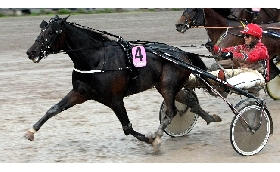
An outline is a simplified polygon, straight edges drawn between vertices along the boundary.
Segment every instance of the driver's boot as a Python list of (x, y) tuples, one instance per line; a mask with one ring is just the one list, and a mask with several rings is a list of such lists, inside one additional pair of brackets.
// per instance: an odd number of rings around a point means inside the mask
[[(196, 76), (191, 74), (188, 81), (186, 82), (185, 87), (190, 88), (207, 88), (206, 82), (205, 84), (201, 79), (196, 77)], [(224, 84), (211, 79), (208, 79), (210, 85), (220, 93), (222, 97), (227, 97), (228, 93), (227, 94), (228, 90)], [(215, 76), (222, 81), (226, 81), (226, 78), (223, 70), (221, 70), (218, 72), (218, 76)], [(216, 96), (215, 94), (214, 96)]]

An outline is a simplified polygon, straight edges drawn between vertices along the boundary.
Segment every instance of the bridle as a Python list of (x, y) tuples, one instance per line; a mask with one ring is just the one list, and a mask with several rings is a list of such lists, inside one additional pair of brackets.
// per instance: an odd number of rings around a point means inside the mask
[[(183, 15), (184, 15), (186, 19), (185, 20), (185, 27), (188, 29), (192, 27), (195, 27), (200, 25), (204, 25), (205, 21), (203, 16), (203, 20), (201, 21), (199, 21), (199, 18), (201, 14), (199, 11), (199, 9), (191, 10), (189, 13), (188, 10), (190, 9), (185, 9), (184, 13), (183, 11)], [(201, 23), (202, 22), (204, 23)]]
[[(203, 21), (199, 18), (199, 15), (203, 14), (203, 12), (201, 13), (198, 11), (203, 9), (187, 9), (189, 8), (185, 9), (179, 21), (175, 24), (176, 28), (177, 31), (181, 33), (185, 33), (184, 32), (192, 27), (199, 26), (204, 24), (204, 16), (203, 19), (202, 17)], [(194, 11), (195, 10), (197, 11)]]
[[(188, 25), (190, 27), (199, 27), (199, 25), (205, 25), (205, 18), (204, 14), (203, 9), (201, 9), (203, 13), (203, 19), (203, 23), (197, 23), (199, 20), (200, 15), (202, 15), (202, 14), (199, 13), (198, 9), (195, 10), (197, 11), (191, 10), (191, 12), (187, 12), (187, 9), (186, 9), (183, 14), (186, 17), (186, 21), (185, 21)], [(229, 32), (229, 29), (234, 27), (228, 27), (230, 26), (224, 27), (207, 27), (203, 26), (206, 30), (211, 28), (212, 29), (226, 29), (226, 30), (220, 37), (216, 43), (217, 45), (229, 34), (235, 35), (236, 36), (240, 37), (242, 36), (234, 33)], [(237, 27), (245, 27), (246, 25), (243, 21), (239, 21), (241, 24), (242, 25)], [(193, 13), (195, 14), (192, 14)]]
[[(52, 53), (51, 48), (56, 40), (57, 40), (57, 37), (62, 33), (62, 29), (61, 22), (64, 20), (58, 21), (57, 18), (54, 18), (50, 20), (48, 24), (44, 19), (40, 25), (41, 31), (41, 33), (40, 34), (35, 41), (36, 42), (40, 43), (42, 45), (40, 49), (40, 53), (38, 57), (38, 58), (33, 60), (34, 61), (36, 62), (38, 59), (39, 58), (39, 60), (43, 58), (45, 58), (50, 54), (55, 54), (59, 52), (53, 52)], [(44, 34), (46, 31), (48, 27), (52, 26), (53, 24), (54, 31), (52, 31), (49, 33), (47, 34), (51, 36), (50, 38), (46, 38)]]
[[(87, 29), (111, 36), (112, 36), (118, 39), (115, 42), (120, 45), (126, 54), (127, 58), (128, 58), (129, 64), (132, 64), (131, 60), (132, 58), (129, 50), (130, 50), (131, 46), (129, 42), (124, 40), (121, 36), (119, 36), (103, 31), (98, 30), (84, 26), (82, 26), (79, 24), (71, 22), (66, 22), (66, 20), (69, 16), (67, 17), (62, 19), (57, 17), (53, 18), (47, 24), (47, 22), (43, 20), (41, 24), (40, 23), (41, 32), (40, 34), (35, 41), (41, 44), (39, 56), (35, 59), (32, 60), (35, 62), (39, 62), (40, 59), (45, 58), (50, 54), (56, 54), (61, 52), (65, 52), (66, 54), (79, 51), (93, 49), (92, 47), (85, 47), (76, 49), (72, 49), (68, 50), (64, 50), (52, 51), (51, 47), (60, 39), (63, 40), (61, 33), (63, 32), (63, 28), (62, 24), (68, 25), (66, 24), (77, 26), (84, 29)], [(81, 73), (98, 73), (113, 70), (135, 70), (130, 66), (120, 68), (107, 70), (94, 70), (84, 71), (74, 68), (74, 71)], [(49, 33), (45, 33), (50, 26), (52, 30), (53, 31), (49, 31)], [(47, 38), (49, 34), (50, 36), (51, 37)]]

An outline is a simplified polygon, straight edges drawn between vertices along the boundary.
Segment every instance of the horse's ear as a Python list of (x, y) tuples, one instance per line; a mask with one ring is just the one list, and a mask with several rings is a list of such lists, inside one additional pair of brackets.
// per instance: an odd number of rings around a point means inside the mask
[(55, 14), (54, 19), (59, 19), (59, 17), (60, 16), (56, 15)]
[(43, 20), (40, 25), (40, 28), (43, 28), (49, 24), (44, 20)]
[(70, 18), (70, 15), (62, 19), (64, 22), (68, 19), (69, 16)]

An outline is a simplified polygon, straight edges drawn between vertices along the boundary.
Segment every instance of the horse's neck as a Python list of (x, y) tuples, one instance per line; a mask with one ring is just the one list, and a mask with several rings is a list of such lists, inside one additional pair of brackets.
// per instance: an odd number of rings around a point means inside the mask
[(247, 12), (246, 13), (245, 9), (239, 8), (233, 8), (232, 10), (232, 14), (237, 20), (244, 19), (244, 17)]
[(255, 22), (254, 20), (254, 13), (249, 10), (251, 9), (237, 9), (236, 16), (241, 20), (245, 20), (250, 23), (250, 22), (263, 23), (273, 22), (280, 21), (280, 10), (279, 10), (275, 8), (261, 8), (260, 12), (259, 10), (259, 15), (255, 16), (256, 18)]
[(98, 47), (101, 47), (102, 43), (100, 40), (95, 40), (80, 29), (75, 27), (76, 26), (69, 26), (65, 28), (66, 36), (66, 43), (65, 41), (66, 47), (66, 51), (73, 62), (75, 66), (82, 64), (83, 64), (83, 67), (88, 68), (92, 67), (90, 65), (96, 64), (99, 60), (97, 55), (97, 57), (93, 54), (98, 51)]
[(101, 70), (118, 70), (127, 67), (127, 60), (126, 55), (124, 51), (118, 42), (110, 40), (109, 38), (105, 37), (97, 32), (92, 31), (88, 30), (84, 30), (80, 28), (75, 28), (75, 26), (68, 26), (66, 35), (66, 43), (69, 48), (69, 56), (73, 62), (75, 68), (82, 71)]
[(261, 8), (260, 13), (258, 17), (260, 21), (263, 21), (263, 23), (272, 22), (276, 22), (278, 21), (279, 23), (280, 19), (280, 10), (276, 8), (264, 8), (266, 9), (262, 9)]
[(207, 28), (208, 27), (224, 27), (228, 26), (228, 20), (225, 18), (221, 16), (216, 12), (213, 9), (207, 8), (205, 10), (204, 8), (205, 25), (206, 29), (207, 29), (207, 33), (211, 41), (211, 42), (216, 43), (218, 41), (222, 34), (226, 32), (226, 29), (211, 28)]

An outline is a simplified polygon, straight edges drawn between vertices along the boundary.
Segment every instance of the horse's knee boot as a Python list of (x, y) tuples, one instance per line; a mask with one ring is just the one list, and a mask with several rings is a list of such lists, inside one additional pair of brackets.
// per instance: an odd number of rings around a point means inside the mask
[(61, 112), (62, 112), (62, 108), (61, 110), (60, 106), (58, 106), (57, 104), (53, 106), (46, 112), (46, 115), (50, 118), (56, 115)]

